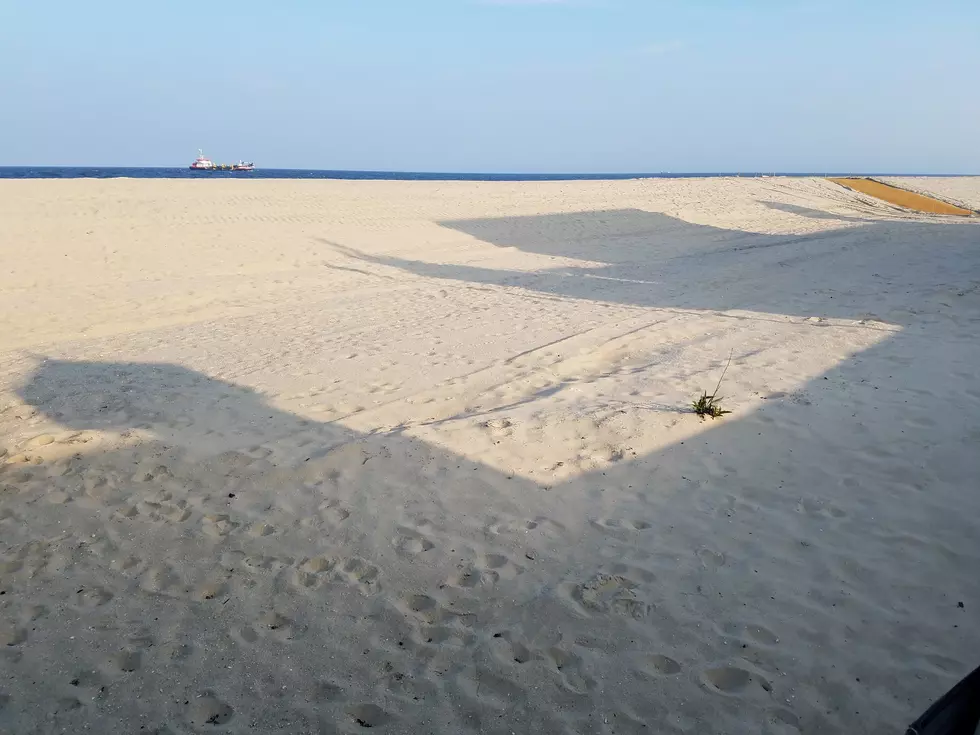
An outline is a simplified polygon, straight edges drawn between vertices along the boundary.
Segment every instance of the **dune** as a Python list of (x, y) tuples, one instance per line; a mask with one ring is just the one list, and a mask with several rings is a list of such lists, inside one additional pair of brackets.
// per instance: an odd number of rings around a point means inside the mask
[[(901, 212), (821, 179), (725, 179), (609, 182), (0, 181), (0, 709), (2, 732), (297, 733), (897, 733), (978, 663), (980, 476), (980, 341), (978, 221)], [(692, 399), (714, 387), (731, 356), (720, 392), (730, 415), (703, 422), (689, 410)]]

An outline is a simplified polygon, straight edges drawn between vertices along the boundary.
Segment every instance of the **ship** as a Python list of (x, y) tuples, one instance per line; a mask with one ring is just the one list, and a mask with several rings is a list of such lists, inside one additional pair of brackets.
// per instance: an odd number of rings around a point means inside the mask
[(199, 155), (189, 168), (193, 170), (213, 170), (217, 167), (211, 160), (204, 156), (203, 151), (199, 149)]
[(219, 164), (204, 156), (203, 151), (199, 150), (199, 155), (189, 167), (191, 170), (202, 171), (220, 171), (249, 172), (255, 169), (254, 163), (241, 160), (235, 164)]

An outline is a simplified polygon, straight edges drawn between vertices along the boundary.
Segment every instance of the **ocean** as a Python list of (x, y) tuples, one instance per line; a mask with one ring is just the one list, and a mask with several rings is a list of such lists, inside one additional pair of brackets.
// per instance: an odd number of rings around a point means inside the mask
[[(250, 172), (235, 172), (227, 170), (195, 171), (188, 168), (82, 167), (0, 167), (0, 179), (63, 179), (96, 178), (208, 179), (216, 178), (253, 179), (329, 179), (352, 180), (491, 181), (623, 180), (646, 178), (707, 178), (723, 176), (846, 176), (850, 174), (840, 172), (800, 173), (719, 172), (715, 173), (664, 173), (566, 174), (511, 174), (362, 171), (282, 169), (258, 168)], [(886, 174), (891, 175), (914, 175), (910, 174)]]

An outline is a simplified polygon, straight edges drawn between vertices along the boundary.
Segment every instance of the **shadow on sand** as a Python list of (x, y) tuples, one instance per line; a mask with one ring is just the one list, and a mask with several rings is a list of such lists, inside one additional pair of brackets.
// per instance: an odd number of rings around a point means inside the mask
[[(980, 246), (976, 225), (873, 222), (809, 236), (776, 237), (697, 226), (663, 215), (631, 210), (442, 223), (486, 243), (579, 263), (526, 272), (344, 252), (371, 270), (383, 265), (422, 276), (650, 308), (717, 310), (884, 321), (904, 330), (801, 387), (807, 401), (773, 401), (761, 411), (720, 421), (699, 438), (546, 488), (394, 431), (367, 435), (283, 412), (254, 391), (174, 365), (44, 360), (19, 391), (23, 401), (67, 429), (45, 450), (68, 448), (37, 463), (3, 466), (4, 614), (13, 627), (4, 655), (0, 725), (27, 733), (53, 726), (121, 733), (141, 721), (151, 732), (184, 733), (223, 725), (235, 732), (349, 732), (372, 726), (399, 732), (753, 732), (896, 732), (971, 667), (980, 639), (955, 602), (977, 607), (977, 478)], [(119, 432), (128, 445), (100, 451), (98, 432)], [(772, 446), (818, 448), (774, 457)], [(779, 483), (759, 486), (760, 466)]]
[[(580, 261), (526, 271), (511, 271), (471, 265), (435, 263), (364, 253), (337, 244), (332, 247), (355, 261), (387, 266), (425, 277), (477, 284), (507, 286), (563, 297), (668, 309), (743, 310), (771, 314), (877, 320), (900, 325), (914, 322), (931, 303), (909, 303), (907, 296), (926, 282), (953, 295), (976, 287), (977, 223), (956, 221), (938, 223), (901, 220), (863, 220), (782, 204), (778, 208), (791, 209), (793, 214), (818, 220), (833, 219), (850, 222), (851, 226), (804, 235), (765, 235), (692, 224), (664, 214), (630, 210), (441, 222), (445, 226), (487, 243), (550, 258)], [(935, 258), (935, 248), (943, 248), (945, 258)], [(835, 275), (831, 283), (821, 277), (829, 271)], [(808, 271), (821, 278), (807, 279)]]

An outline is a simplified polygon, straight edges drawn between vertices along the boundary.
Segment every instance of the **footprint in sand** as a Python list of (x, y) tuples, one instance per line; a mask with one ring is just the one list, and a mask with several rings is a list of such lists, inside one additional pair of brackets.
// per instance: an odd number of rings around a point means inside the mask
[(119, 484), (112, 478), (88, 476), (84, 480), (84, 496), (89, 500), (106, 507), (113, 507), (125, 504), (129, 499), (128, 488), (120, 488)]
[(470, 589), (482, 586), (492, 586), (498, 581), (499, 577), (491, 573), (484, 572), (472, 566), (463, 566), (459, 571), (450, 576), (446, 583), (448, 586), (466, 589)]
[(45, 500), (50, 503), (56, 505), (63, 505), (71, 502), (73, 498), (69, 493), (61, 490), (52, 490), (45, 495)]
[(584, 694), (594, 689), (597, 683), (595, 679), (588, 674), (584, 660), (576, 654), (569, 652), (558, 646), (554, 646), (544, 652), (545, 659), (551, 663), (560, 676), (561, 684), (566, 690), (576, 694)]
[(502, 663), (523, 665), (538, 657), (528, 647), (514, 637), (511, 633), (505, 631), (493, 634), (491, 642), (491, 649), (495, 658)]
[(173, 479), (173, 475), (165, 465), (158, 465), (149, 470), (141, 470), (134, 475), (133, 480), (140, 482), (151, 482), (157, 480), (162, 480)]
[(96, 671), (88, 670), (82, 670), (77, 673), (75, 677), (69, 680), (69, 685), (83, 689), (98, 690), (106, 685), (106, 680), (103, 675)]
[(307, 559), (300, 564), (300, 569), (305, 572), (313, 574), (319, 574), (331, 571), (336, 565), (336, 561), (327, 557), (322, 556), (318, 556)]
[(382, 727), (392, 720), (392, 717), (377, 705), (368, 703), (364, 704), (358, 704), (348, 707), (346, 711), (347, 716), (358, 726), (362, 728), (369, 728)]
[(49, 617), (48, 616), (50, 611), (48, 607), (36, 604), (25, 607), (21, 615), (22, 622), (29, 623)]
[(108, 668), (112, 671), (118, 673), (130, 673), (139, 669), (141, 665), (141, 654), (137, 651), (123, 650), (111, 657), (108, 664)]
[(703, 566), (707, 569), (716, 569), (724, 566), (726, 562), (726, 558), (724, 554), (707, 548), (703, 548), (698, 550), (697, 554)]
[(341, 701), (345, 696), (343, 688), (331, 682), (321, 680), (313, 683), (311, 692), (313, 701), (318, 702), (332, 702)]
[(951, 675), (961, 671), (965, 668), (964, 662), (937, 654), (924, 654), (922, 657), (924, 661), (941, 673)]
[(75, 697), (64, 697), (57, 700), (52, 711), (53, 714), (62, 714), (83, 708), (83, 704)]
[(224, 598), (227, 593), (228, 589), (227, 585), (222, 581), (207, 581), (198, 586), (193, 595), (195, 599), (202, 601), (207, 601)]
[(250, 626), (243, 626), (233, 631), (232, 632), (232, 636), (245, 644), (254, 644), (261, 637), (259, 633), (256, 629)]
[(752, 624), (744, 625), (737, 623), (730, 623), (722, 625), (717, 625), (716, 629), (720, 635), (733, 638), (740, 641), (749, 641), (767, 646), (771, 646), (776, 645), (779, 641), (778, 636), (763, 626)]
[(18, 627), (4, 624), (0, 624), (0, 646), (5, 647), (10, 647), (19, 646), (27, 640), (27, 633), (25, 629)]
[(55, 442), (55, 437), (49, 434), (42, 434), (31, 439), (27, 442), (27, 446), (33, 448), (45, 446)]
[(288, 629), (290, 622), (288, 618), (274, 611), (267, 611), (259, 616), (257, 621), (260, 628), (272, 631), (282, 631)]
[(766, 645), (776, 645), (779, 641), (779, 637), (764, 627), (757, 625), (748, 625), (745, 630), (747, 634), (757, 642)]
[(204, 532), (209, 535), (215, 537), (222, 538), (228, 535), (240, 525), (230, 520), (229, 514), (207, 514), (202, 520), (202, 527)]
[(770, 712), (768, 718), (770, 723), (774, 725), (784, 725), (798, 731), (800, 730), (800, 720), (793, 712), (783, 709), (775, 709)]
[[(499, 710), (509, 710), (513, 708), (515, 703), (528, 700), (529, 692), (520, 685), (517, 680), (498, 675), (484, 668), (478, 666), (473, 670), (457, 676), (454, 683), (458, 693), (478, 707), (480, 711), (484, 711), (488, 708)], [(509, 728), (505, 732), (512, 732)]]
[(232, 631), (232, 636), (247, 644), (252, 644), (264, 637), (271, 636), (282, 641), (289, 641), (299, 637), (299, 628), (292, 620), (274, 610), (269, 610), (259, 615), (253, 624), (240, 627)]
[(678, 662), (667, 656), (660, 654), (654, 654), (643, 657), (639, 664), (638, 669), (641, 673), (651, 676), (672, 676), (681, 672), (682, 668)]
[(316, 587), (319, 581), (318, 577), (313, 574), (297, 570), (293, 576), (293, 583), (297, 586), (303, 588), (311, 588)]
[(321, 580), (323, 575), (333, 570), (337, 564), (336, 560), (321, 556), (309, 558), (301, 562), (295, 572), (293, 578), (294, 583), (300, 587), (305, 588), (311, 588), (316, 586)]
[(404, 701), (410, 699), (415, 702), (421, 702), (438, 698), (440, 694), (440, 687), (434, 682), (422, 677), (416, 677), (394, 669), (383, 680), (383, 686), (386, 692)]
[(746, 670), (735, 667), (720, 667), (706, 670), (703, 675), (703, 680), (710, 690), (726, 694), (740, 694), (756, 686), (760, 687), (767, 692), (771, 691), (771, 686), (767, 680)]
[(374, 594), (380, 591), (379, 577), (380, 571), (376, 566), (357, 558), (352, 558), (339, 563), (336, 568), (334, 578), (339, 581), (359, 589), (364, 595)]
[(500, 578), (511, 579), (523, 573), (525, 569), (513, 561), (505, 555), (492, 553), (488, 553), (481, 556), (478, 561), (478, 568), (492, 572)]
[(416, 642), (421, 644), (459, 648), (464, 648), (473, 644), (475, 639), (474, 634), (453, 627), (441, 625), (421, 626), (413, 637)]
[(454, 574), (447, 581), (447, 585), (455, 587), (469, 589), (481, 586), (488, 587), (495, 585), (500, 579), (512, 579), (524, 572), (524, 568), (516, 564), (504, 555), (491, 553), (481, 555), (475, 564), (467, 565), (461, 565), (458, 572)]
[(651, 606), (638, 595), (639, 585), (627, 577), (617, 574), (608, 574), (600, 573), (583, 583), (566, 586), (567, 595), (579, 609), (587, 614), (598, 612), (603, 613), (613, 613), (626, 617), (637, 619), (645, 618), (649, 613)]
[(192, 725), (199, 726), (209, 725), (218, 726), (228, 723), (234, 716), (233, 709), (211, 692), (204, 692), (190, 702), (190, 707), (188, 715), (188, 719)]
[(249, 535), (256, 537), (265, 537), (274, 534), (276, 530), (275, 527), (267, 523), (259, 522), (251, 526), (248, 531)]
[(798, 512), (809, 516), (813, 518), (824, 518), (841, 519), (847, 516), (846, 512), (835, 505), (824, 501), (810, 498), (804, 498), (799, 501), (797, 508)]
[(407, 556), (412, 556), (426, 552), (434, 548), (435, 544), (425, 535), (412, 529), (403, 527), (398, 527), (396, 536), (392, 540), (392, 545), (400, 555)]
[(508, 438), (513, 435), (513, 422), (509, 419), (501, 417), (483, 422), (480, 426), (490, 435), (491, 439), (503, 439)]
[(141, 585), (145, 590), (158, 593), (166, 593), (179, 583), (179, 578), (174, 571), (173, 568), (166, 564), (160, 564), (149, 567), (141, 577)]
[(140, 515), (140, 511), (137, 505), (128, 505), (116, 510), (113, 514), (113, 518), (123, 521), (135, 519)]
[(339, 524), (347, 520), (351, 514), (349, 510), (341, 505), (338, 500), (332, 499), (322, 504), (319, 508), (319, 512), (322, 519), (332, 524)]
[(439, 622), (443, 619), (443, 611), (440, 605), (434, 598), (421, 594), (411, 595), (401, 600), (399, 605), (405, 613), (422, 621), (430, 625)]
[(113, 594), (104, 588), (96, 587), (89, 588), (77, 588), (75, 596), (75, 604), (82, 609), (91, 609), (102, 606), (110, 602), (113, 598)]
[(646, 521), (638, 519), (627, 519), (602, 518), (591, 521), (592, 525), (600, 530), (607, 532), (615, 532), (619, 531), (632, 532), (638, 532), (647, 530), (651, 528), (652, 524)]
[(246, 555), (240, 552), (237, 552), (233, 555), (226, 557), (235, 561), (231, 562), (248, 572), (255, 573), (273, 573), (281, 571), (293, 565), (294, 559), (290, 557), (278, 557), (255, 554)]
[(431, 596), (420, 594), (403, 597), (397, 604), (400, 610), (407, 616), (418, 620), (428, 625), (443, 623), (450, 625), (454, 623), (466, 627), (472, 627), (476, 619), (476, 610), (459, 609), (460, 600), (446, 608)]
[(545, 538), (554, 538), (566, 530), (563, 525), (543, 516), (539, 516), (532, 519), (526, 520), (511, 519), (498, 521), (490, 524), (487, 528), (488, 532), (494, 535), (508, 535), (508, 534), (541, 536)]
[(161, 645), (162, 656), (166, 659), (174, 661), (179, 661), (187, 659), (194, 653), (194, 649), (192, 645), (178, 642), (169, 642)]

